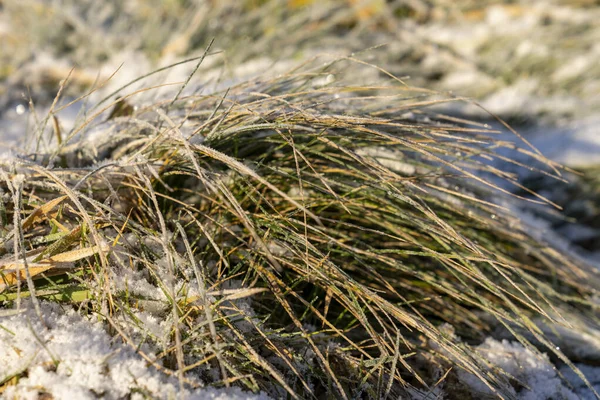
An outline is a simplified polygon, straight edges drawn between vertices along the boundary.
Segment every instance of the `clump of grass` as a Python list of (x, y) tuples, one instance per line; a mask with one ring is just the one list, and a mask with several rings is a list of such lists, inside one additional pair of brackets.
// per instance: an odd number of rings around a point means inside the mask
[[(179, 379), (182, 385), (195, 385), (197, 377), (216, 386), (238, 385), (248, 389), (291, 398), (360, 398), (395, 397), (427, 392), (445, 384), (450, 395), (465, 395), (452, 371), (460, 369), (479, 377), (497, 396), (509, 395), (510, 377), (498, 370), (493, 373), (468, 344), (480, 342), (497, 324), (506, 327), (525, 347), (549, 352), (570, 363), (532, 321), (536, 318), (563, 325), (594, 318), (595, 307), (590, 300), (596, 276), (532, 235), (503, 204), (512, 196), (496, 182), (518, 185), (517, 178), (491, 165), (497, 148), (515, 145), (495, 140), (491, 128), (438, 114), (427, 106), (455, 100), (404, 85), (399, 79), (360, 87), (344, 82), (369, 67), (342, 59), (322, 66), (308, 65), (273, 79), (255, 79), (213, 94), (178, 95), (139, 109), (129, 107), (94, 128), (118, 131), (118, 138), (90, 142), (84, 137), (74, 146), (65, 139), (52, 153), (0, 160), (4, 291), (1, 299), (18, 305), (24, 296), (76, 305), (105, 322), (112, 333), (137, 350), (150, 364)], [(558, 167), (529, 148), (521, 150), (546, 166), (540, 171), (559, 180)], [(169, 322), (163, 337), (142, 322), (148, 314)], [(448, 322), (465, 341), (457, 344), (445, 327)], [(86, 121), (74, 131), (84, 132), (97, 121)], [(535, 349), (527, 337), (533, 337), (541, 348)]]

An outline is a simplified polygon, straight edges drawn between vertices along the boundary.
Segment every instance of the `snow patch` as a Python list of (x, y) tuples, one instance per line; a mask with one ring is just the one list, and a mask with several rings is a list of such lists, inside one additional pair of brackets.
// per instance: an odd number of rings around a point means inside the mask
[[(57, 398), (95, 399), (99, 397), (106, 399), (118, 399), (122, 398), (143, 399), (147, 393), (157, 398), (260, 400), (270, 399), (264, 394), (253, 395), (237, 389), (191, 388), (187, 387), (181, 390), (177, 380), (162, 373), (153, 367), (149, 367), (146, 361), (131, 348), (111, 338), (105, 331), (101, 324), (82, 317), (72, 310), (63, 311), (57, 304), (42, 303), (43, 322), (31, 311), (0, 319), (0, 381), (4, 381), (10, 377), (26, 372), (26, 377), (21, 377), (16, 385), (7, 387), (2, 398), (37, 399), (42, 393)], [(203, 384), (188, 375), (187, 379), (201, 385)]]
[[(521, 400), (544, 400), (552, 398), (560, 398), (568, 400), (575, 400), (579, 397), (565, 386), (547, 356), (538, 354), (516, 342), (510, 342), (505, 339), (501, 342), (488, 337), (483, 343), (474, 349), (477, 353), (495, 366), (499, 367), (513, 378), (515, 382), (514, 386), (519, 387), (518, 392), (514, 387), (511, 393)], [(459, 379), (476, 393), (487, 394), (492, 394), (491, 390), (481, 382), (478, 378), (471, 374), (463, 371), (458, 372)]]

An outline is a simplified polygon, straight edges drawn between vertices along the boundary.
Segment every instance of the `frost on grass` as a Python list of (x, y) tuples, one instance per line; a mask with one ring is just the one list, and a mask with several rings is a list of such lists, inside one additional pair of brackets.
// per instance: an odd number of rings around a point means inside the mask
[[(181, 390), (177, 379), (166, 375), (153, 367), (130, 347), (107, 334), (102, 325), (91, 318), (83, 318), (71, 309), (64, 310), (54, 303), (42, 303), (43, 323), (33, 311), (0, 319), (0, 381), (4, 382), (13, 376), (24, 374), (14, 386), (7, 386), (2, 398), (36, 399), (43, 395), (49, 395), (56, 399), (95, 399), (99, 397), (106, 399), (120, 399), (125, 398), (142, 399), (148, 396), (159, 398), (266, 400), (268, 396), (248, 394), (239, 389), (189, 388)], [(145, 315), (145, 325), (156, 325), (156, 321), (150, 322)], [(202, 382), (191, 380), (195, 386), (202, 386)]]
[[(128, 375), (123, 389), (162, 396), (178, 389), (177, 373), (220, 387), (232, 382), (251, 391), (301, 398), (333, 391), (341, 397), (418, 395), (455, 389), (452, 385), (435, 384), (446, 376), (414, 361), (434, 347), (452, 359), (445, 370), (466, 370), (498, 388), (502, 375), (481, 375), (483, 364), (472, 363), (470, 347), (457, 347), (431, 321), (451, 321), (464, 332), (482, 341), (490, 326), (476, 311), (501, 316), (526, 330), (525, 317), (543, 312), (553, 321), (555, 312), (544, 306), (551, 301), (558, 308), (573, 308), (563, 299), (578, 298), (586, 307), (591, 288), (581, 283), (589, 272), (547, 247), (541, 238), (510, 222), (515, 216), (499, 204), (497, 187), (474, 174), (484, 170), (510, 183), (488, 160), (494, 155), (490, 129), (479, 124), (448, 123), (405, 95), (414, 89), (396, 83), (355, 88), (356, 64), (307, 66), (305, 71), (244, 82), (224, 92), (201, 94), (131, 110), (130, 115), (85, 123), (80, 140), (75, 137), (57, 151), (69, 169), (51, 164), (43, 154), (40, 162), (17, 159), (3, 166), (7, 192), (15, 192), (13, 170), (26, 178), (21, 184), (23, 206), (6, 201), (7, 220), (36, 213), (35, 207), (61, 197), (61, 208), (50, 208), (26, 225), (22, 247), (47, 253), (56, 232), (81, 232), (65, 245), (70, 251), (102, 242), (111, 246), (109, 253), (79, 261), (73, 275), (49, 282), (34, 276), (40, 295), (68, 287), (85, 296), (86, 311), (110, 327), (114, 343), (103, 332), (90, 350), (84, 336), (69, 344), (92, 354), (83, 366), (96, 368), (107, 382), (94, 384), (90, 395), (110, 395)], [(40, 364), (6, 373), (18, 379), (10, 394), (36, 387), (43, 377), (58, 375), (51, 384), (69, 386), (76, 366), (63, 362), (43, 364), (65, 353), (55, 341), (62, 326), (47, 315), (50, 331), (36, 329), (49, 351), (39, 352)], [(119, 345), (122, 336), (165, 369), (147, 370), (146, 361)], [(326, 79), (334, 70), (338, 87), (311, 89), (315, 80)], [(8, 330), (26, 326), (27, 318), (21, 316), (6, 320)], [(182, 135), (178, 127), (188, 123), (187, 129), (203, 139), (194, 142)], [(70, 325), (85, 333), (80, 317), (66, 313)], [(113, 377), (111, 372), (130, 364), (131, 374)], [(553, 286), (548, 271), (559, 277), (562, 286)], [(8, 246), (2, 262), (15, 263)], [(12, 286), (5, 295), (14, 298), (20, 293)], [(13, 230), (2, 228), (7, 242)], [(60, 298), (77, 306), (81, 300)], [(446, 363), (433, 357), (430, 365)]]

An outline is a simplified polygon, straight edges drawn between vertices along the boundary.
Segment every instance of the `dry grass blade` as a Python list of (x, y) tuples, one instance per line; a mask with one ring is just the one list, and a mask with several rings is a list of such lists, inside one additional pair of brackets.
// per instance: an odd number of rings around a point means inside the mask
[(47, 214), (65, 200), (67, 199), (67, 196), (61, 196), (57, 198), (47, 202), (37, 208), (27, 217), (23, 223), (23, 229), (26, 230), (30, 228), (33, 224), (41, 220), (45, 217), (47, 217)]

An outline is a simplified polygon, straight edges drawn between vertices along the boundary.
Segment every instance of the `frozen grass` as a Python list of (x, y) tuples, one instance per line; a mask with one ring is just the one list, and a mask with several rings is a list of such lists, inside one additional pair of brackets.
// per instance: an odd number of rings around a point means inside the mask
[[(470, 390), (455, 374), (472, 374), (492, 394), (510, 397), (515, 390), (500, 368), (490, 371), (486, 360), (467, 344), (480, 342), (497, 325), (504, 326), (531, 353), (548, 352), (580, 373), (531, 320), (539, 317), (550, 325), (593, 324), (597, 307), (592, 300), (596, 273), (564, 256), (532, 235), (500, 202), (516, 198), (493, 182), (499, 179), (518, 188), (516, 177), (496, 169), (491, 161), (497, 148), (516, 145), (493, 140), (493, 130), (464, 120), (446, 119), (427, 107), (447, 100), (434, 92), (409, 87), (392, 77), (365, 87), (349, 84), (371, 68), (356, 61), (340, 59), (324, 63), (319, 59), (274, 78), (258, 78), (215, 93), (180, 95), (178, 90), (157, 103), (137, 108), (122, 102), (118, 112), (91, 115), (69, 132), (54, 131), (61, 139), (45, 153), (0, 159), (4, 293), (6, 310), (25, 308), (22, 298), (29, 297), (41, 325), (46, 319), (42, 299), (73, 306), (106, 325), (108, 331), (156, 369), (178, 380), (182, 391), (203, 381), (217, 387), (235, 386), (277, 397), (303, 398), (330, 395), (343, 398), (425, 395), (441, 389), (457, 398)], [(523, 149), (546, 175), (559, 179), (559, 167), (528, 148)], [(450, 322), (465, 342), (457, 343), (441, 324)], [(5, 388), (26, 375), (11, 373), (2, 379)]]
[[(560, 389), (566, 397), (573, 393), (558, 371), (581, 393), (591, 398), (596, 381), (588, 382), (562, 352), (578, 363), (591, 361), (563, 343), (575, 331), (598, 335), (597, 273), (546, 241), (543, 234), (511, 211), (524, 202), (510, 191), (550, 208), (550, 201), (519, 185), (519, 170), (544, 176), (549, 188), (562, 181), (565, 171), (517, 138), (495, 137), (496, 132), (484, 124), (440, 114), (440, 105), (447, 110), (478, 110), (476, 116), (491, 117), (471, 102), (404, 84), (407, 72), (411, 82), (481, 96), (492, 109), (509, 104), (508, 115), (519, 121), (524, 92), (535, 106), (524, 113), (537, 116), (551, 110), (556, 117), (587, 110), (578, 102), (563, 101), (563, 89), (594, 104), (598, 68), (586, 69), (574, 54), (593, 54), (594, 8), (572, 2), (562, 21), (551, 8), (524, 1), (513, 7), (464, 1), (455, 6), (420, 2), (330, 2), (272, 1), (208, 2), (193, 6), (183, 2), (3, 2), (6, 12), (0, 19), (0, 37), (9, 50), (0, 56), (1, 108), (27, 105), (19, 93), (29, 86), (33, 106), (26, 137), (31, 146), (0, 157), (0, 256), (3, 341), (0, 386), (5, 396), (70, 395), (93, 396), (243, 395), (239, 388), (275, 398), (489, 397), (528, 398), (532, 387)], [(202, 54), (209, 37), (217, 39), (194, 79), (182, 86), (198, 61), (165, 70), (169, 78), (147, 79), (113, 93), (116, 88), (159, 65)], [(99, 85), (104, 85), (75, 104), (83, 104), (66, 124), (64, 104)], [(474, 41), (459, 41), (463, 20), (474, 21), (480, 34)], [(134, 58), (136, 71), (126, 66), (106, 83), (97, 66), (113, 74), (122, 60)], [(517, 148), (525, 157), (516, 162), (505, 157), (502, 148)], [(576, 42), (563, 40), (566, 32), (591, 27)], [(516, 366), (526, 362), (540, 373), (522, 375)], [(502, 52), (524, 37), (531, 40), (516, 52)], [(488, 339), (502, 327), (510, 343)], [(88, 336), (96, 336), (99, 346), (82, 349)], [(336, 54), (311, 58), (315, 47)], [(534, 70), (550, 85), (530, 81)], [(23, 137), (26, 129), (10, 122), (12, 131)], [(129, 367), (128, 374), (113, 373), (121, 363)], [(598, 373), (582, 365), (591, 380)], [(86, 335), (73, 336), (69, 324)], [(560, 102), (541, 101), (548, 93)], [(384, 49), (361, 50), (388, 42)], [(159, 88), (168, 79), (182, 82)], [(499, 170), (497, 159), (512, 168)], [(266, 71), (256, 79), (239, 78)], [(543, 55), (549, 42), (555, 51)]]

